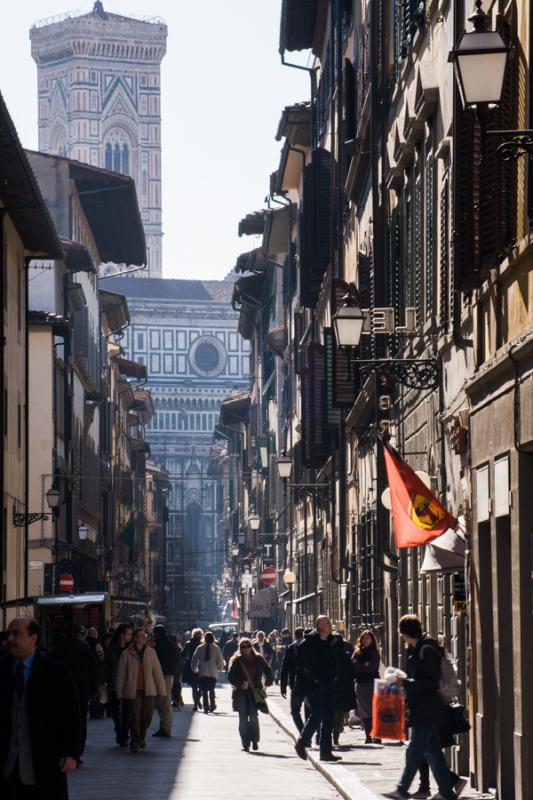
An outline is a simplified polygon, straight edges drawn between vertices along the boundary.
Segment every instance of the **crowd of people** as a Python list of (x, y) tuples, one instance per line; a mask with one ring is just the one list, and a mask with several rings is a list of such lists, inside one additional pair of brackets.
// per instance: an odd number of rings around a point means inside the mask
[[(381, 661), (379, 643), (373, 630), (363, 630), (353, 646), (334, 630), (328, 617), (319, 615), (314, 630), (294, 629), (294, 639), (288, 629), (252, 635), (225, 634), (218, 643), (212, 631), (193, 628), (186, 641), (168, 634), (163, 625), (133, 627), (125, 622), (100, 641), (97, 629), (71, 626), (57, 639), (49, 656), (41, 643), (39, 624), (29, 617), (12, 620), (6, 633), (0, 635), (0, 795), (10, 800), (48, 796), (68, 798), (66, 774), (83, 763), (88, 717), (113, 719), (117, 746), (138, 752), (146, 747), (146, 736), (156, 710), (160, 724), (152, 736), (169, 738), (172, 730), (172, 710), (180, 711), (184, 706), (181, 687), (185, 682), (192, 688), (192, 711), (211, 715), (216, 709), (216, 684), (223, 670), (232, 688), (232, 707), (238, 714), (238, 730), (243, 751), (258, 750), (260, 739), (259, 713), (268, 711), (266, 688), (278, 683), (284, 699), (290, 689), (290, 712), (299, 735), (294, 750), (304, 760), (315, 738), (321, 761), (334, 762), (342, 759), (333, 750), (351, 716), (356, 713), (368, 745), (382, 744), (373, 734), (373, 705), (374, 681), (380, 677)], [(430, 798), (429, 775), (430, 767), (439, 787), (439, 798), (455, 800), (466, 782), (449, 770), (441, 749), (454, 741), (446, 727), (440, 672), (444, 652), (437, 642), (425, 634), (417, 617), (409, 614), (401, 619), (399, 630), (406, 644), (405, 673), (395, 678), (398, 688), (405, 694), (410, 732), (404, 771), (390, 798)], [(418, 771), (421, 785), (413, 796), (408, 791)]]

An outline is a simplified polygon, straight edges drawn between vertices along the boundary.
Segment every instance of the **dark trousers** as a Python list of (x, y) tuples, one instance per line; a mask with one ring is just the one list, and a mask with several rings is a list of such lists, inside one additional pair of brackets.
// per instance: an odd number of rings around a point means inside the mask
[[(421, 763), (419, 768), (420, 784), (420, 788), (424, 790), (430, 790), (430, 771), (429, 764), (426, 758), (424, 758)], [(459, 776), (454, 772), (450, 769), (450, 775), (453, 785), (459, 780)]]
[(151, 723), (156, 699), (152, 696), (147, 697), (143, 692), (138, 691), (134, 700), (129, 701), (131, 712), (131, 745), (134, 747), (144, 746), (146, 733)]
[(204, 711), (206, 714), (209, 710), (214, 711), (215, 707), (215, 696), (216, 678), (205, 676), (201, 676), (199, 679), (199, 689), (202, 694)]
[[(302, 705), (304, 704), (304, 698), (297, 693), (296, 691), (292, 690), (290, 700), (290, 708), (291, 716), (299, 732), (301, 732), (304, 726), (304, 723), (301, 714)], [(306, 712), (306, 718), (308, 716)]]
[(428, 761), (438, 786), (440, 794), (447, 800), (455, 797), (452, 779), (442, 751), (438, 734), (438, 725), (432, 724), (413, 725), (411, 729), (411, 737), (407, 748), (405, 768), (398, 786), (403, 792), (407, 793), (414, 778), (424, 758)]
[(321, 680), (313, 689), (309, 696), (311, 712), (300, 734), (300, 740), (305, 747), (309, 747), (314, 733), (318, 730), (320, 731), (320, 756), (330, 755), (332, 751), (332, 734), (335, 708), (336, 690), (334, 682)]
[(88, 703), (88, 697), (79, 697), (80, 711), (80, 756), (83, 755), (85, 747), (87, 735), (87, 725)]
[(0, 778), (0, 795), (3, 800), (38, 800), (42, 797), (42, 793), (38, 786), (27, 786), (21, 783), (20, 778), (18, 760), (11, 774), (7, 780)]
[(110, 697), (110, 705), (111, 713), (113, 718), (117, 744), (128, 744), (131, 716), (131, 705), (130, 701), (122, 701), (118, 699), (115, 692), (111, 692)]
[(252, 742), (259, 742), (260, 736), (258, 714), (257, 708), (250, 690), (239, 690), (237, 697), (237, 705), (239, 716), (239, 732), (243, 747), (249, 747)]
[(192, 691), (193, 706), (200, 707), (201, 703), (201, 694), (199, 688), (199, 676), (193, 673), (190, 679), (190, 684)]

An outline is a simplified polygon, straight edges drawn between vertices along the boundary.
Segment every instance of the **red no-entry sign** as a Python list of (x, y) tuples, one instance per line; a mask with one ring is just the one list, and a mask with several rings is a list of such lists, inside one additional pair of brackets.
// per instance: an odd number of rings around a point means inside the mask
[(262, 572), (261, 577), (262, 583), (267, 586), (274, 584), (276, 580), (276, 571), (274, 567), (265, 567)]
[(73, 590), (74, 584), (74, 579), (72, 575), (68, 574), (61, 574), (59, 577), (59, 587), (60, 591), (69, 592)]

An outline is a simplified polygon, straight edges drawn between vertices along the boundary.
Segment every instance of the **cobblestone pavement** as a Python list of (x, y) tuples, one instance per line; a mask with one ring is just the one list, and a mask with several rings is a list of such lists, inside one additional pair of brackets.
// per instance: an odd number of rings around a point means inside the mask
[(152, 738), (151, 733), (159, 727), (156, 713), (148, 738), (146, 750), (134, 754), (115, 745), (112, 720), (88, 720), (88, 741), (83, 764), (69, 779), (70, 800), (176, 800), (238, 800), (251, 796), (262, 796), (300, 800), (340, 800), (333, 786), (309, 763), (305, 763), (296, 756), (291, 739), (270, 716), (260, 715), (261, 737), (259, 752), (242, 753), (237, 728), (237, 716), (231, 709), (229, 685), (223, 684), (217, 688), (217, 711), (213, 714), (193, 713), (190, 704), (190, 690), (185, 690), (186, 709), (173, 714), (172, 739)]

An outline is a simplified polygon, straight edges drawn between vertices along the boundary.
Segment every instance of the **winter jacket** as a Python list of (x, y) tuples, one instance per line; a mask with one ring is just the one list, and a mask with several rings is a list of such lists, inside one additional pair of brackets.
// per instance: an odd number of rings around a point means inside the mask
[[(122, 654), (118, 666), (116, 680), (116, 692), (118, 699), (134, 700), (137, 694), (137, 676), (139, 664), (139, 659), (133, 643)], [(144, 679), (144, 691), (146, 697), (166, 696), (166, 684), (156, 652), (152, 647), (145, 647), (143, 657)]]
[(155, 648), (161, 667), (162, 671), (165, 676), (170, 676), (174, 677), (177, 673), (180, 660), (180, 654), (177, 647), (168, 636), (162, 636), (156, 644)]
[(271, 643), (265, 638), (262, 643), (262, 654), (260, 648), (260, 643), (258, 639), (253, 640), (252, 644), (256, 651), (270, 664), (274, 656), (274, 649)]
[[(248, 691), (242, 689), (243, 683), (248, 682), (246, 675), (242, 666), (243, 658), (241, 655), (235, 655), (231, 661), (228, 675), (228, 679), (237, 692)], [(256, 670), (253, 679), (253, 683), (256, 688), (263, 688), (263, 677), (267, 686), (271, 685), (273, 681), (272, 670), (263, 657), (256, 653), (255, 655), (256, 663)]]
[(308, 696), (312, 691), (314, 686), (321, 680), (329, 680), (333, 682), (344, 681), (347, 673), (352, 667), (341, 636), (337, 634), (330, 634), (327, 640), (327, 645), (321, 640), (317, 630), (305, 636), (303, 643), (297, 648), (297, 672), (295, 690), (299, 696)]
[(104, 661), (105, 679), (109, 690), (115, 692), (116, 676), (119, 662), (122, 654), (128, 645), (122, 646), (116, 641), (112, 641), (105, 651)]
[(183, 681), (190, 684), (193, 681), (197, 679), (191, 668), (192, 658), (197, 647), (202, 643), (202, 639), (199, 637), (192, 638), (188, 641), (183, 649), (182, 655), (185, 663), (183, 674)]
[(379, 678), (379, 672), (380, 656), (378, 650), (374, 647), (363, 648), (358, 652), (353, 652), (352, 661), (354, 665), (355, 673), (355, 678), (358, 684), (367, 683), (373, 683), (374, 679)]
[[(224, 663), (221, 650), (215, 643), (211, 644), (203, 643), (197, 647), (193, 655), (191, 666), (193, 671), (201, 677), (217, 678), (219, 673), (224, 670)], [(206, 647), (210, 647), (209, 659), (205, 660)]]
[(238, 646), (238, 641), (231, 639), (224, 645), (223, 652), (223, 657), (226, 663), (228, 668), (230, 660), (235, 653), (238, 649), (239, 645)]
[(91, 649), (86, 643), (76, 639), (67, 639), (61, 642), (53, 654), (54, 658), (65, 663), (72, 673), (80, 702), (81, 706), (94, 696), (99, 685), (98, 665), (96, 657)]
[(283, 659), (280, 678), (280, 689), (282, 694), (286, 694), (287, 689), (288, 684), (292, 690), (294, 690), (296, 678), (297, 654), (297, 648), (303, 640), (296, 640), (286, 648)]
[(408, 725), (424, 724), (438, 724), (442, 723), (445, 707), (439, 694), (439, 689), (442, 649), (436, 641), (425, 634), (417, 643), (414, 648), (409, 648), (407, 657), (406, 670), (408, 677), (403, 684), (406, 690)]

